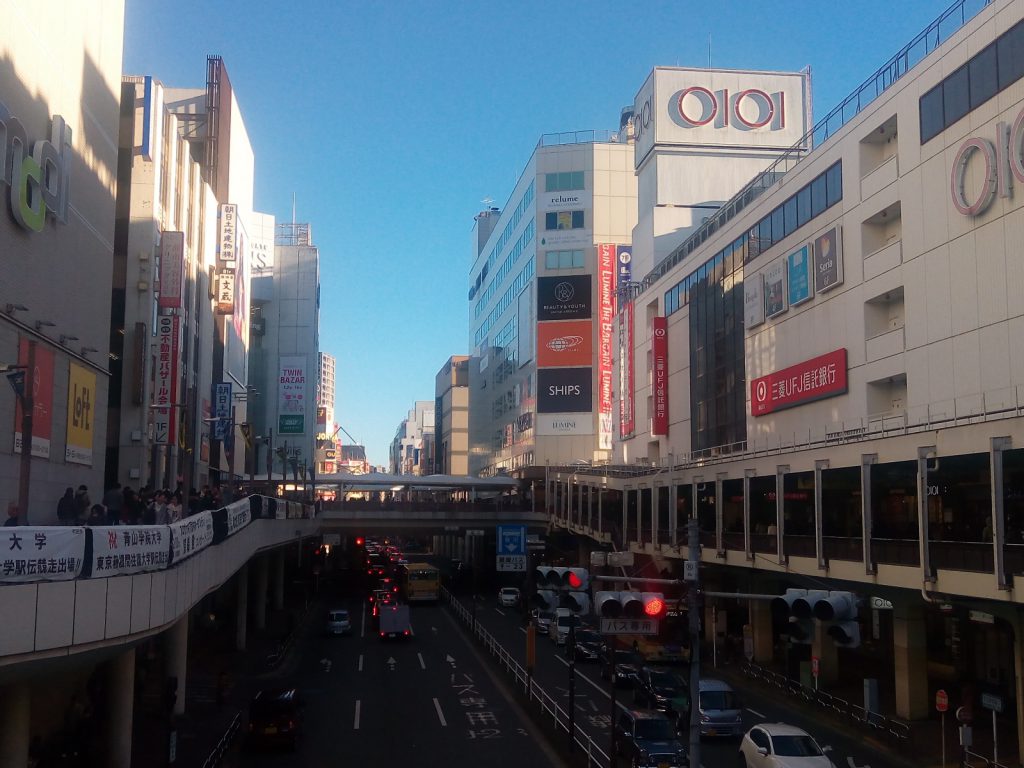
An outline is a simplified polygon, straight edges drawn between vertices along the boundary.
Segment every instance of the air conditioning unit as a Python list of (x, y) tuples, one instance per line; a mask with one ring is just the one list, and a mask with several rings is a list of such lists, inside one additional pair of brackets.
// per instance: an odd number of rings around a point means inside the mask
[(138, 442), (142, 440), (142, 430), (133, 430), (130, 434), (130, 439), (134, 442)]

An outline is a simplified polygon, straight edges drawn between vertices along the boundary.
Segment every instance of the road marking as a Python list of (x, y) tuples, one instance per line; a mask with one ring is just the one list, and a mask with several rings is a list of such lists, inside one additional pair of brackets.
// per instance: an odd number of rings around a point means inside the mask
[(365, 637), (366, 613), (366, 607), (365, 602), (362, 607), (361, 614), (361, 627), (360, 636), (361, 638)]
[(570, 666), (568, 661), (567, 661), (561, 656), (556, 656), (555, 658), (561, 663), (566, 666)]
[(360, 726), (360, 719), (361, 701), (356, 699), (355, 709), (354, 722), (353, 726), (354, 730), (358, 730)]
[(519, 630), (520, 631), (525, 634), (527, 633), (527, 629), (523, 627), (520, 627)]
[(851, 756), (847, 758), (848, 765), (852, 768), (870, 768), (870, 766), (866, 764), (858, 767)]
[(454, 658), (449, 654), (447, 654), (446, 657), (446, 662), (450, 664), (452, 668), (456, 668), (456, 663)]
[(499, 608), (495, 608), (495, 611), (501, 615), (503, 616), (506, 614)]
[(425, 670), (426, 668), (424, 660), (421, 653), (417, 653), (417, 656), (419, 660), (421, 667), (421, 669)]
[(363, 656), (361, 653), (358, 658), (358, 672), (362, 672), (363, 670)]
[(390, 671), (395, 671), (396, 666), (397, 662), (393, 657), (389, 657), (389, 659), (385, 662), (388, 666)]
[(765, 719), (768, 717), (767, 716), (755, 710), (748, 708), (747, 707), (747, 711), (759, 718)]
[(437, 698), (433, 698), (433, 701), (436, 712), (440, 722), (441, 726), (446, 727), (447, 723), (442, 711), (441, 707)]

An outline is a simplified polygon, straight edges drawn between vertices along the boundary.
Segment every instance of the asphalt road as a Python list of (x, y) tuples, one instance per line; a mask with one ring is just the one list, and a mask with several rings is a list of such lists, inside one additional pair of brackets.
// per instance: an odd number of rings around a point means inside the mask
[[(785, 696), (769, 697), (753, 689), (740, 688), (739, 692), (745, 706), (743, 714), (744, 726), (748, 728), (758, 723), (783, 721), (803, 728), (813, 735), (823, 747), (832, 747), (829, 756), (838, 768), (893, 768), (904, 764), (849, 733), (836, 730), (791, 706)], [(611, 686), (601, 678), (597, 662), (577, 662), (576, 667), (575, 701), (576, 721), (606, 753), (610, 751)], [(476, 618), (520, 663), (525, 665), (526, 633), (519, 611), (497, 607), (497, 595), (476, 599)], [(537, 635), (534, 679), (568, 709), (569, 699), (569, 667), (564, 648), (555, 646), (547, 637)], [(704, 739), (701, 749), (701, 762), (704, 768), (732, 767), (737, 765), (738, 739)], [(616, 706), (633, 707), (633, 691), (620, 688), (616, 693)], [(472, 598), (462, 597), (462, 602), (468, 606), (473, 604)], [(712, 672), (704, 677), (715, 677)]]
[(547, 768), (561, 765), (530, 722), (502, 690), (476, 650), (469, 645), (448, 612), (439, 605), (419, 605), (412, 608), (413, 637), (404, 641), (382, 641), (374, 634), (364, 598), (356, 595), (329, 603), (333, 607), (349, 607), (353, 620), (352, 636), (327, 638), (322, 631), (322, 611), (315, 611), (293, 651), (295, 661), (285, 665), (280, 678), (266, 678), (268, 688), (281, 682), (297, 685), (306, 700), (298, 749), (293, 754), (286, 751), (256, 752), (239, 747), (231, 757), (234, 765), (259, 766), (413, 765), (490, 766), (497, 768)]

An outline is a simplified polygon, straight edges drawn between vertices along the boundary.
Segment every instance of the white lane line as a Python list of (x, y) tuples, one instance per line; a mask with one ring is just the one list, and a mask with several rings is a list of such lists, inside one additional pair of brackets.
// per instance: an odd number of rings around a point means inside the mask
[(366, 605), (367, 604), (363, 603), (361, 613), (361, 627), (360, 636), (361, 638), (365, 637), (366, 615)]
[(355, 709), (354, 722), (353, 726), (354, 730), (359, 730), (360, 726), (360, 721), (361, 701), (356, 699)]
[(570, 663), (561, 656), (555, 656), (555, 657), (559, 662), (568, 667)]
[(446, 727), (447, 723), (442, 711), (441, 707), (437, 698), (433, 698), (433, 701), (436, 712), (441, 725), (442, 726)]
[(417, 657), (418, 657), (421, 668), (421, 669), (425, 670), (426, 668), (424, 660), (421, 653), (417, 653)]
[(759, 718), (765, 719), (768, 717), (767, 716), (752, 709), (748, 708), (747, 707), (747, 711)]
[(499, 608), (495, 608), (495, 611), (501, 615), (503, 616), (506, 614)]
[(364, 658), (362, 654), (360, 654), (358, 658), (358, 672), (362, 672), (363, 670), (363, 664)]
[(519, 631), (525, 634), (527, 633), (527, 629), (523, 627), (521, 627), (520, 626)]

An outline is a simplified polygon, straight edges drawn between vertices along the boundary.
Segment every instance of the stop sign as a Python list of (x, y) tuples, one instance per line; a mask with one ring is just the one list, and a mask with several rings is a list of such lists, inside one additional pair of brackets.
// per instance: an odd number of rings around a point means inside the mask
[(935, 707), (938, 712), (946, 712), (948, 709), (948, 696), (944, 689), (940, 689), (936, 692), (935, 699)]

